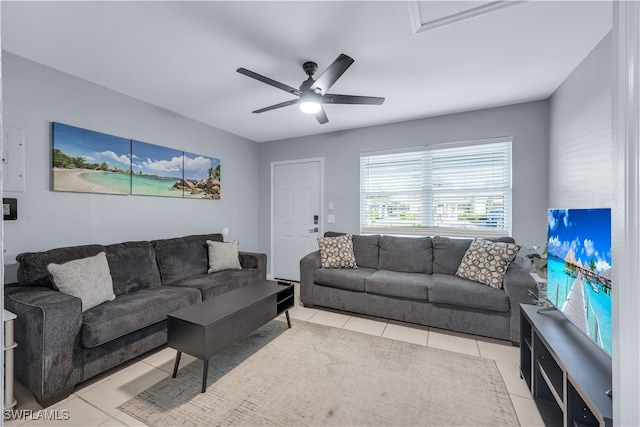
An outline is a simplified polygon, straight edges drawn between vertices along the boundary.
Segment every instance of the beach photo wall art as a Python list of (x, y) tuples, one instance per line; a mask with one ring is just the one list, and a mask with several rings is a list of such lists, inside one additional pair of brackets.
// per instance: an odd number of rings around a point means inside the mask
[(52, 123), (53, 161), (52, 186), (53, 191), (138, 195), (219, 200), (221, 196), (221, 171), (219, 159), (134, 140), (127, 139), (55, 122)]
[(131, 177), (131, 195), (147, 195), (171, 197), (183, 197), (183, 189), (173, 186), (183, 180), (183, 153), (177, 150), (143, 142), (132, 140), (131, 145), (132, 168)]
[(53, 190), (59, 191), (84, 192), (114, 194), (130, 194), (130, 187), (131, 141), (126, 139), (88, 130), (57, 123), (53, 123)]

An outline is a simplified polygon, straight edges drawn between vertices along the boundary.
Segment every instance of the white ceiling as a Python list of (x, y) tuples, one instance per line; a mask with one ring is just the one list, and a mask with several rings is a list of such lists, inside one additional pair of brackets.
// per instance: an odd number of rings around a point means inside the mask
[[(495, 10), (491, 13), (413, 35), (408, 5), (405, 1), (242, 2), (53, 2), (4, 2), (2, 6), (2, 49), (257, 142), (321, 133), (548, 98), (611, 28), (611, 2), (528, 1)], [(331, 89), (332, 93), (387, 97), (383, 106), (329, 105), (325, 107), (330, 123), (320, 126), (313, 116), (305, 115), (293, 106), (256, 115), (250, 111), (294, 98), (286, 93), (235, 72), (240, 66), (297, 88), (306, 77), (300, 65), (309, 59), (318, 63), (318, 75), (342, 52), (356, 61)]]

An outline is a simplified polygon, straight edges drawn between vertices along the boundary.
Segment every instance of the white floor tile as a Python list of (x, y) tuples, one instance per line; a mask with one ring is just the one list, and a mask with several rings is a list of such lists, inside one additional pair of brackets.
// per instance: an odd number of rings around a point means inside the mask
[(522, 427), (544, 427), (544, 423), (535, 403), (532, 399), (514, 395), (510, 395), (514, 407), (518, 418)]
[(112, 417), (103, 423), (98, 426), (101, 427), (129, 427), (124, 423), (120, 421), (115, 418)]
[(322, 310), (318, 310), (318, 312), (308, 319), (309, 322), (331, 327), (342, 328), (351, 317), (346, 315)]
[[(141, 358), (140, 361), (148, 364), (154, 367), (161, 369), (166, 372), (172, 374), (173, 372), (177, 350), (168, 347), (147, 357)], [(179, 370), (198, 359), (183, 352), (180, 359), (180, 363)]]
[(476, 337), (477, 342), (481, 357), (514, 364), (519, 364), (519, 348), (512, 346), (510, 342), (508, 341), (499, 340), (485, 337)]
[(60, 403), (48, 408), (44, 409), (39, 412), (40, 418), (29, 421), (23, 425), (26, 427), (45, 426), (82, 426), (87, 427), (98, 426), (108, 420), (110, 416), (78, 397), (73, 397)]
[(342, 329), (348, 330), (371, 335), (381, 336), (384, 330), (385, 330), (386, 322), (383, 322), (366, 318), (352, 316), (348, 320)]
[[(14, 409), (18, 410), (38, 410), (43, 408), (36, 402), (34, 397), (30, 390), (28, 389), (21, 383), (14, 379), (14, 399), (16, 399), (17, 403)], [(8, 425), (6, 421), (4, 425)]]
[(298, 305), (293, 307), (293, 308), (289, 310), (290, 318), (298, 320), (307, 321), (313, 316), (318, 313), (319, 310), (314, 308), (309, 308)]
[(427, 345), (429, 333), (428, 328), (415, 327), (402, 325), (394, 322), (389, 322), (386, 327), (382, 335), (383, 337), (391, 339), (425, 346)]
[(480, 357), (480, 355), (475, 337), (472, 335), (465, 334), (433, 328), (430, 328), (427, 346), (431, 347)]
[(83, 399), (112, 416), (116, 416), (119, 411), (115, 409), (120, 405), (169, 375), (166, 371), (151, 366), (144, 362), (140, 362), (125, 369), (110, 377), (108, 380), (80, 395)]
[(513, 395), (517, 395), (522, 397), (531, 399), (532, 397), (525, 380), (520, 377), (520, 372), (519, 365), (508, 363), (501, 361), (496, 361), (496, 364), (501, 374), (509, 393)]
[(114, 417), (117, 421), (121, 422), (122, 425), (125, 425), (129, 427), (146, 427), (146, 424), (123, 412), (119, 411), (118, 410), (118, 414)]

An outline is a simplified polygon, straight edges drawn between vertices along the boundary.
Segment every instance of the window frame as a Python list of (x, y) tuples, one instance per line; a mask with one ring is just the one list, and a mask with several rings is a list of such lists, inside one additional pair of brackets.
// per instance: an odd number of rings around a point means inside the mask
[[(488, 238), (498, 238), (512, 235), (513, 220), (513, 137), (503, 136), (499, 137), (420, 146), (407, 148), (364, 152), (360, 154), (360, 194), (359, 209), (361, 234), (413, 235)], [(406, 202), (409, 206), (407, 213), (420, 204), (418, 211), (420, 225), (403, 225), (393, 224), (393, 220), (388, 220), (388, 225), (383, 219), (377, 227), (365, 218), (371, 211), (366, 209), (372, 205), (366, 203), (366, 196), (376, 192), (369, 190), (371, 178), (372, 159), (376, 157), (384, 162), (384, 157), (397, 156), (401, 158), (420, 157), (428, 158), (431, 166), (439, 161), (433, 159), (457, 151), (460, 159), (474, 151), (485, 149), (490, 150), (491, 144), (496, 146), (496, 159), (502, 156), (504, 164), (496, 176), (501, 174), (504, 181), (496, 180), (503, 185), (481, 186), (476, 189), (479, 199), (485, 200), (484, 215), (491, 215), (492, 211), (485, 211), (495, 196), (499, 201), (496, 211), (503, 213), (494, 220), (490, 217), (484, 222), (460, 222), (460, 226), (456, 226), (461, 214), (451, 211), (446, 220), (433, 222), (434, 197), (450, 203), (462, 194), (475, 189), (461, 189), (455, 190), (456, 196), (451, 196), (451, 200), (447, 199), (446, 191), (432, 186), (425, 190), (421, 187), (418, 193), (412, 194), (422, 202)], [(428, 184), (433, 182), (435, 174), (440, 169), (431, 167), (430, 172), (424, 175), (425, 164), (423, 160), (423, 169), (416, 173), (422, 174), (422, 179), (414, 179)], [(473, 196), (467, 206), (477, 205)], [(455, 205), (456, 211), (460, 210), (464, 202)], [(480, 167), (475, 162), (471, 161), (469, 165)], [(423, 213), (432, 211), (430, 218)], [(448, 158), (456, 159), (455, 155)], [(400, 195), (397, 199), (404, 200)], [(453, 216), (458, 217), (452, 221)]]

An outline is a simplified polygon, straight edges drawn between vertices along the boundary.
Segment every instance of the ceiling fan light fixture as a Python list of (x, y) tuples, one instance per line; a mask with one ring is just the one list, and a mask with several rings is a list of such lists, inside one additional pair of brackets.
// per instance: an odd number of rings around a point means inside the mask
[(310, 101), (309, 100), (301, 102), (300, 101), (299, 107), (302, 112), (308, 114), (315, 114), (319, 112), (321, 108), (321, 107), (320, 103), (314, 101)]
[(364, 96), (334, 94), (326, 93), (352, 64), (355, 60), (344, 54), (340, 54), (336, 60), (315, 80), (313, 76), (317, 70), (317, 64), (310, 61), (303, 63), (303, 69), (308, 77), (297, 89), (251, 71), (244, 68), (237, 68), (237, 72), (298, 97), (297, 99), (293, 99), (253, 111), (252, 113), (261, 113), (297, 104), (302, 112), (310, 115), (314, 115), (319, 124), (325, 124), (329, 121), (321, 104), (357, 104), (380, 105), (384, 102), (385, 98)]

